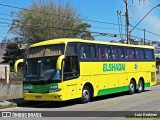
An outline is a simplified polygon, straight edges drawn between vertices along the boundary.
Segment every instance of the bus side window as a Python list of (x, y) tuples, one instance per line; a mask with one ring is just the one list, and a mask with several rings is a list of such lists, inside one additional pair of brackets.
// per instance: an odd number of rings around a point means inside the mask
[(69, 43), (66, 50), (66, 56), (78, 55), (77, 54), (77, 44), (75, 43)]
[(82, 59), (86, 59), (86, 55), (84, 46), (81, 46), (80, 49), (80, 58)]
[(118, 60), (123, 60), (124, 58), (124, 52), (123, 47), (119, 47), (115, 46), (117, 47), (114, 46), (112, 51), (114, 51), (112, 53), (113, 59)]
[(96, 57), (96, 53), (95, 46), (93, 45), (88, 45), (87, 48), (88, 46), (87, 53), (88, 57), (87, 58), (91, 60), (94, 60)]
[(144, 53), (144, 49), (136, 49), (136, 59), (139, 60), (144, 60), (144, 56), (145, 58)]
[(99, 60), (107, 60), (112, 59), (111, 53), (111, 49), (110, 46), (99, 45), (97, 49), (97, 56)]
[(128, 48), (125, 48), (125, 59), (128, 60), (136, 60), (136, 56), (138, 56), (134, 54), (138, 52), (136, 51), (135, 53), (135, 49), (130, 47), (126, 47)]
[(108, 59), (112, 59), (111, 51), (110, 47), (107, 52), (108, 58)]
[(145, 59), (148, 60), (154, 60), (154, 51), (149, 49), (146, 49), (145, 52)]

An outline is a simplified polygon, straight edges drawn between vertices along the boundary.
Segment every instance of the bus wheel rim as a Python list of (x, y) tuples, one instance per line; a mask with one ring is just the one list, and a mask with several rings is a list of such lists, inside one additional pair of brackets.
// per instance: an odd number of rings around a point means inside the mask
[(139, 89), (141, 92), (142, 88), (142, 82), (140, 80), (139, 85)]
[(131, 91), (134, 91), (134, 84), (132, 83), (131, 82), (130, 87)]
[(87, 100), (89, 99), (89, 91), (85, 89), (84, 91), (83, 89), (83, 98)]

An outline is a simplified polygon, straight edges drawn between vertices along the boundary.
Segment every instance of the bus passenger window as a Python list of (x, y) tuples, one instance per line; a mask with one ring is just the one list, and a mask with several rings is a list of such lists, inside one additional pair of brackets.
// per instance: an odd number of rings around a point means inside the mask
[(86, 59), (86, 53), (84, 52), (84, 48), (85, 47), (81, 46), (80, 51), (80, 58), (82, 59)]
[(98, 59), (101, 59), (101, 50), (99, 46), (98, 51)]
[(97, 55), (98, 59), (103, 60), (108, 60), (112, 58), (111, 55), (111, 48), (108, 46), (100, 45), (99, 47), (98, 45), (97, 52), (98, 54)]
[(119, 60), (123, 60), (124, 58), (124, 52), (123, 47), (116, 47), (114, 46), (112, 50), (112, 55), (113, 59)]
[(125, 59), (128, 60), (136, 60), (136, 54), (134, 53), (136, 53), (134, 48), (128, 47), (126, 48), (125, 49)]
[(115, 55), (113, 49), (112, 52), (112, 58), (115, 59)]
[(149, 49), (146, 49), (145, 52), (145, 59), (148, 60), (154, 60), (154, 51)]
[(112, 59), (111, 54), (111, 50), (108, 50), (107, 55), (108, 58), (106, 59)]
[(136, 59), (139, 60), (144, 60), (144, 50), (142, 49), (136, 49)]

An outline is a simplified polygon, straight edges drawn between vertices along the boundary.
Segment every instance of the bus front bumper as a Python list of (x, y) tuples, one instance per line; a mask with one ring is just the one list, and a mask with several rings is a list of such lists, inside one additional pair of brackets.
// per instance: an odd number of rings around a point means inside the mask
[(40, 93), (23, 93), (23, 99), (27, 101), (64, 101), (64, 99), (63, 99), (61, 94), (55, 93), (42, 93), (44, 94)]

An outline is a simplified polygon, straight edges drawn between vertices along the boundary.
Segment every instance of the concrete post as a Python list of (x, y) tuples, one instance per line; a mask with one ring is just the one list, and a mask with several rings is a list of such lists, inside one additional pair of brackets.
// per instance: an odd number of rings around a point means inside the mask
[(9, 82), (9, 73), (8, 75), (9, 72), (7, 68), (7, 66), (5, 66), (5, 79), (8, 84)]

